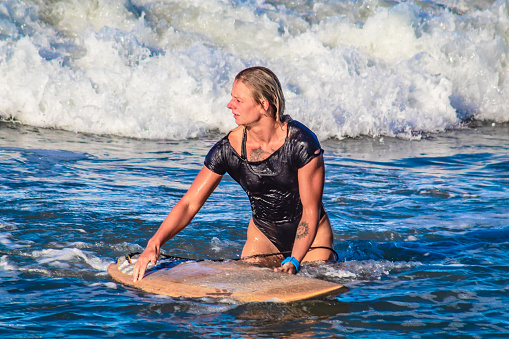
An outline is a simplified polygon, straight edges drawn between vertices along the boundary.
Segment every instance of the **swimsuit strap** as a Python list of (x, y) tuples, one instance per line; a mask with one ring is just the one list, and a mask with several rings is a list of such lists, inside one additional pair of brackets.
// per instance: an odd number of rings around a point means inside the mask
[(247, 150), (246, 146), (247, 134), (247, 130), (245, 126), (244, 128), (243, 137), (242, 141), (241, 152), (241, 158), (245, 160), (247, 160)]

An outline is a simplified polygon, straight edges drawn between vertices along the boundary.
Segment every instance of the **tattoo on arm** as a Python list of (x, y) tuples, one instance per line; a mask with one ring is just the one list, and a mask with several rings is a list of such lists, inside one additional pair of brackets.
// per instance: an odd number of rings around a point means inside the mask
[(309, 233), (309, 226), (307, 222), (303, 221), (301, 221), (297, 229), (296, 238), (297, 239), (301, 239), (306, 237)]

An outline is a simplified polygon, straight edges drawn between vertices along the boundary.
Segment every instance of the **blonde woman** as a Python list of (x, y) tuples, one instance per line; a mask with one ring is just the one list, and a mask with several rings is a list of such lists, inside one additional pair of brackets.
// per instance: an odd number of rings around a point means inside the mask
[[(149, 262), (155, 265), (158, 259), (161, 247), (188, 225), (220, 182), (226, 172), (243, 187), (249, 198), (253, 210), (247, 231), (247, 238), (240, 259), (263, 264), (278, 263), (274, 271), (295, 274), (300, 268), (300, 263), (305, 261), (330, 260), (333, 256), (333, 236), (330, 222), (322, 204), (322, 196), (324, 184), (324, 169), (323, 152), (315, 135), (305, 126), (287, 116), (283, 116), (285, 101), (278, 78), (272, 71), (264, 67), (253, 67), (241, 71), (235, 78), (231, 92), (232, 98), (227, 106), (231, 111), (238, 127), (231, 131), (213, 146), (206, 157), (203, 167), (182, 199), (175, 205), (136, 262), (133, 273), (134, 281), (142, 279)], [(280, 253), (268, 260), (262, 255)]]

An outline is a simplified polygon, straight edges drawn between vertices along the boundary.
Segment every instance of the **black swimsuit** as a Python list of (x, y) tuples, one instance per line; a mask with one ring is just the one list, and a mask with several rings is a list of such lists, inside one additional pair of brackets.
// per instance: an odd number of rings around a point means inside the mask
[[(306, 126), (285, 116), (287, 123), (287, 136), (283, 145), (266, 159), (261, 161), (248, 161), (246, 153), (246, 129), (243, 137), (241, 155), (236, 152), (229, 142), (228, 135), (216, 143), (208, 153), (204, 162), (205, 166), (217, 174), (224, 175), (227, 171), (230, 176), (242, 186), (249, 198), (253, 213), (253, 222), (268, 239), (282, 252), (291, 252), (295, 238), (297, 228), (302, 216), (302, 204), (300, 199), (298, 181), (298, 170), (323, 152), (315, 135)], [(322, 205), (320, 212), (320, 220), (325, 213)]]

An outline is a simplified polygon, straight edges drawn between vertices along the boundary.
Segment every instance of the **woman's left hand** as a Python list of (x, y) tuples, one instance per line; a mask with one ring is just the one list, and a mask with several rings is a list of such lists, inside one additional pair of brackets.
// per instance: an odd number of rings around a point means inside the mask
[(278, 267), (274, 269), (274, 272), (281, 273), (296, 274), (297, 272), (295, 267), (292, 263), (288, 262), (289, 263), (286, 263), (280, 267)]

